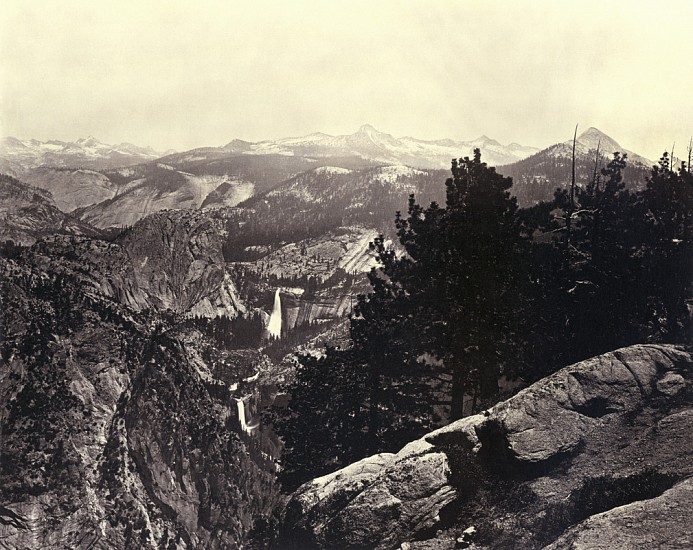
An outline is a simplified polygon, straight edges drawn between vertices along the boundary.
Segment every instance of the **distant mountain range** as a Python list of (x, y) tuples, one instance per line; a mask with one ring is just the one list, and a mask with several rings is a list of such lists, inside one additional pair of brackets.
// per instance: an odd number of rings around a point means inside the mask
[[(424, 140), (411, 137), (396, 138), (367, 124), (352, 134), (335, 136), (323, 133), (254, 142), (235, 139), (220, 147), (204, 147), (178, 153), (173, 151), (159, 152), (149, 147), (143, 147), (128, 143), (109, 145), (90, 137), (71, 142), (58, 141), (20, 140), (11, 136), (0, 139), (0, 172), (17, 177), (36, 167), (77, 168), (100, 170), (114, 169), (157, 160), (175, 166), (183, 164), (187, 165), (238, 156), (260, 156), (275, 155), (316, 160), (328, 158), (357, 159), (356, 164), (387, 165), (402, 165), (418, 168), (449, 168), (451, 159), (472, 155), (475, 148), (481, 149), (483, 160), (493, 166), (503, 166), (515, 163), (540, 152), (557, 157), (571, 156), (572, 139), (553, 145), (541, 151), (537, 148), (513, 143), (505, 145), (485, 136), (469, 141), (458, 141), (450, 139)], [(650, 160), (622, 147), (612, 138), (592, 126), (577, 138), (577, 155), (585, 155), (598, 148), (609, 155), (616, 150), (627, 153), (632, 162), (648, 166), (652, 164)]]
[[(484, 136), (469, 142), (447, 140), (427, 141), (409, 137), (397, 138), (364, 124), (355, 134), (335, 136), (317, 133), (302, 137), (256, 142), (234, 140), (221, 147), (208, 147), (161, 155), (152, 149), (129, 144), (106, 145), (91, 137), (72, 142), (0, 139), (0, 173), (9, 174), (30, 185), (48, 191), (57, 207), (98, 228), (129, 226), (150, 214), (165, 209), (194, 209), (234, 206), (253, 197), (264, 197), (272, 203), (276, 195), (265, 194), (285, 184), (300, 185), (300, 192), (310, 192), (322, 205), (308, 205), (311, 211), (317, 208), (333, 208), (337, 196), (350, 215), (362, 206), (370, 213), (377, 207), (406, 208), (406, 194), (414, 192), (419, 200), (445, 199), (430, 190), (444, 187), (432, 185), (432, 180), (444, 181), (452, 159), (472, 155), (475, 148), (481, 149), (483, 160), (514, 180), (513, 192), (523, 206), (550, 199), (555, 189), (569, 182), (572, 150), (572, 139), (541, 150), (515, 144), (505, 146)], [(616, 150), (628, 154), (627, 180), (632, 187), (642, 188), (653, 162), (622, 147), (617, 141), (595, 128), (590, 128), (578, 136), (576, 147), (579, 183), (584, 182), (593, 174), (598, 150), (602, 166)], [(382, 177), (371, 170), (380, 167), (388, 167), (387, 176), (405, 181), (407, 189), (397, 189), (397, 185), (367, 192), (368, 200), (359, 201), (354, 193), (371, 185), (382, 186)], [(292, 202), (301, 197), (290, 194), (281, 200)], [(367, 222), (362, 213), (355, 222)], [(336, 189), (339, 185), (350, 187), (344, 190)], [(310, 189), (302, 187), (308, 180)], [(389, 220), (392, 212), (383, 215)]]
[(316, 133), (305, 136), (262, 141), (256, 143), (235, 139), (221, 147), (203, 147), (180, 153), (171, 151), (159, 152), (149, 147), (142, 147), (128, 143), (113, 145), (103, 143), (92, 136), (72, 142), (57, 141), (22, 140), (12, 137), (6, 137), (0, 140), (0, 172), (19, 177), (36, 167), (45, 166), (102, 170), (129, 166), (161, 158), (164, 163), (175, 164), (205, 161), (236, 155), (276, 155), (314, 158), (350, 157), (377, 164), (405, 165), (420, 168), (449, 168), (451, 159), (473, 154), (474, 148), (480, 148), (485, 159), (492, 165), (510, 164), (535, 153), (539, 149), (513, 143), (507, 146), (485, 136), (469, 141), (456, 141), (449, 139), (429, 141), (409, 137), (397, 138), (364, 124), (355, 134), (334, 136), (322, 133)]
[(67, 142), (55, 140), (41, 141), (33, 139), (23, 140), (12, 137), (6, 137), (0, 140), (0, 172), (15, 176), (20, 176), (29, 169), (41, 166), (79, 168), (88, 168), (98, 170), (131, 165), (152, 160), (171, 152), (158, 152), (150, 147), (142, 147), (128, 143), (113, 145), (105, 144), (90, 136), (73, 142)]
[(418, 168), (448, 168), (452, 159), (471, 155), (475, 148), (479, 148), (489, 164), (500, 165), (515, 162), (537, 152), (537, 148), (520, 145), (516, 143), (504, 145), (483, 135), (473, 141), (456, 141), (449, 139), (430, 141), (409, 137), (396, 138), (389, 134), (377, 130), (366, 123), (355, 134), (334, 136), (322, 133), (316, 133), (301, 137), (283, 138), (278, 140), (253, 143), (235, 139), (222, 148), (229, 152), (248, 154), (276, 154), (314, 157), (355, 156), (383, 164), (396, 165), (405, 165)]
[(221, 147), (204, 147), (166, 156), (160, 161), (173, 165), (210, 161), (235, 156), (261, 156), (274, 155), (312, 159), (316, 161), (327, 158), (356, 159), (356, 164), (404, 165), (416, 168), (449, 168), (452, 159), (472, 155), (474, 149), (479, 148), (488, 164), (499, 165), (513, 163), (537, 152), (537, 148), (515, 144), (504, 145), (483, 135), (473, 141), (458, 141), (447, 139), (428, 141), (410, 137), (396, 138), (387, 133), (381, 132), (369, 125), (364, 125), (354, 134), (334, 136), (323, 133), (315, 133), (305, 136), (253, 142), (235, 139)]

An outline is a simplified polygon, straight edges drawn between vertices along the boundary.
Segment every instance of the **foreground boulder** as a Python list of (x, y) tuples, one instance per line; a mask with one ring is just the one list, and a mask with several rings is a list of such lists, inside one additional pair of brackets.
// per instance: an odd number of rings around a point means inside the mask
[[(365, 459), (339, 471), (304, 484), (290, 497), (280, 535), (280, 548), (453, 548), (471, 544), (460, 536), (472, 524), (476, 534), (472, 546), (478, 548), (573, 548), (642, 547), (642, 543), (661, 548), (690, 548), (690, 529), (682, 526), (693, 522), (690, 485), (693, 474), (693, 444), (689, 436), (693, 427), (692, 386), (693, 356), (679, 346), (634, 345), (572, 365), (538, 382), (482, 414), (465, 418), (407, 445), (398, 454), (383, 454)], [(627, 536), (617, 534), (637, 522), (641, 527)]]
[(658, 497), (625, 505), (591, 517), (569, 530), (552, 544), (546, 550), (634, 548), (661, 548), (686, 550), (693, 547), (693, 523), (690, 518), (693, 507), (693, 479), (689, 478), (668, 490)]

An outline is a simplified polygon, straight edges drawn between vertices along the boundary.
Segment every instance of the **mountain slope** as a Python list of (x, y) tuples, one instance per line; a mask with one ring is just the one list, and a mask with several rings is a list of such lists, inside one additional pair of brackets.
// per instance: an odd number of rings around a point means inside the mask
[[(573, 141), (569, 140), (549, 147), (515, 163), (499, 167), (498, 172), (513, 178), (514, 185), (511, 191), (517, 198), (520, 206), (529, 206), (539, 202), (551, 200), (556, 188), (568, 186), (571, 180), (572, 151)], [(576, 180), (578, 185), (584, 185), (591, 179), (595, 171), (595, 166), (599, 170), (609, 162), (614, 152), (627, 153), (627, 163), (623, 174), (627, 187), (634, 189), (642, 189), (654, 163), (643, 157), (624, 148), (613, 139), (595, 128), (590, 128), (576, 138)], [(599, 147), (599, 158), (597, 158), (597, 147)]]
[(415, 193), (418, 201), (425, 203), (444, 198), (445, 171), (420, 170), (402, 166), (383, 166), (353, 171), (338, 167), (322, 167), (299, 174), (264, 194), (257, 195), (246, 201), (233, 211), (228, 212), (229, 232), (225, 253), (228, 261), (255, 259), (253, 247), (296, 243), (304, 239), (320, 237), (340, 227), (357, 225), (383, 232), (392, 232), (395, 211), (406, 211), (409, 194)]
[[(609, 159), (615, 151), (627, 155), (633, 165), (641, 165), (649, 168), (654, 164), (652, 161), (633, 152), (623, 147), (615, 140), (596, 128), (591, 127), (578, 135), (576, 141), (576, 154), (583, 156), (587, 156), (598, 149)], [(572, 139), (547, 148), (548, 152), (554, 156), (570, 157), (572, 154)]]
[[(98, 283), (65, 266), (65, 257), (35, 257), (25, 254), (14, 260), (0, 259), (0, 299), (2, 303), (4, 335), (0, 371), (0, 429), (3, 436), (0, 456), (0, 548), (238, 548), (256, 519), (267, 515), (276, 496), (270, 461), (262, 454), (259, 442), (242, 431), (234, 385), (216, 377), (214, 366), (204, 359), (210, 344), (197, 333), (172, 331), (162, 318), (140, 315), (101, 293)], [(229, 362), (225, 378), (233, 379), (246, 366)]]
[[(248, 156), (229, 155), (227, 151), (220, 154), (191, 156), (185, 153), (168, 156), (158, 161), (121, 169), (104, 171), (103, 174), (117, 191), (111, 198), (79, 209), (75, 214), (100, 228), (128, 226), (152, 213), (167, 209), (196, 209), (234, 206), (250, 197), (264, 192), (299, 173), (325, 163), (326, 159), (317, 161), (300, 157), (290, 157), (278, 155)], [(369, 163), (356, 159), (328, 159), (339, 164), (361, 167)]]
[(22, 181), (50, 192), (57, 206), (65, 212), (70, 212), (76, 209), (98, 203), (114, 197), (119, 191), (118, 187), (113, 183), (102, 173), (92, 170), (61, 168), (54, 168), (43, 166), (25, 171)]
[(0, 241), (11, 240), (18, 244), (28, 245), (33, 243), (39, 238), (46, 235), (57, 234), (85, 235), (94, 236), (99, 234), (98, 230), (86, 223), (61, 211), (54, 203), (50, 193), (41, 189), (29, 186), (7, 175), (0, 174)]

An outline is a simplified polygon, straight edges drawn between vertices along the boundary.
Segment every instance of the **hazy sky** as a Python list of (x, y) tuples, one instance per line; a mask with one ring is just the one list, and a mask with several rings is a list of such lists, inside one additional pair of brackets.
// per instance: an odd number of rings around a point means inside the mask
[(0, 135), (69, 140), (92, 135), (108, 143), (128, 141), (161, 149), (223, 144), (234, 138), (255, 140), (301, 135), (316, 131), (337, 134), (355, 132), (363, 122), (399, 137), (471, 139), (485, 134), (501, 141), (543, 146), (570, 138), (575, 124), (599, 127), (627, 148), (655, 159), (674, 142), (682, 153), (693, 131), (693, 1), (594, 1), (373, 1), (98, 1), (2, 0), (0, 23)]

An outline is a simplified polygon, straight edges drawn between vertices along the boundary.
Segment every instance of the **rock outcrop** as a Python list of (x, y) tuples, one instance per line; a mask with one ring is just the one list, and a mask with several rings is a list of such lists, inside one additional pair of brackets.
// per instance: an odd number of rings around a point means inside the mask
[(314, 546), (318, 542), (325, 547), (364, 547), (391, 546), (412, 530), (417, 531), (432, 527), (438, 522), (440, 510), (454, 500), (456, 491), (447, 483), (450, 472), (445, 454), (432, 452), (410, 454), (406, 452), (397, 455), (383, 454), (367, 458), (333, 474), (319, 478), (303, 486), (294, 496), (287, 511), (287, 519), (292, 525), (291, 542), (297, 548)]
[[(592, 548), (637, 547), (682, 548), (690, 546), (693, 517), (690, 500), (693, 471), (693, 443), (688, 436), (693, 428), (693, 355), (679, 347), (659, 345), (636, 345), (609, 353), (569, 366), (538, 382), (482, 414), (464, 418), (407, 445), (399, 453), (372, 456), (342, 470), (304, 484), (291, 496), (281, 528), (281, 547), (292, 548), (454, 548), (463, 531), (473, 524), (476, 528), (475, 548), (540, 548), (552, 543), (552, 548)], [(619, 532), (638, 522), (640, 527), (620, 536)]]
[(219, 315), (234, 316), (245, 309), (237, 294), (235, 286), (226, 270), (219, 235), (204, 213), (192, 212), (164, 212), (152, 215), (142, 220), (118, 239), (118, 243), (123, 247), (133, 266), (137, 284), (150, 298), (157, 309), (213, 317)]
[(50, 192), (26, 184), (4, 174), (0, 174), (0, 241), (12, 240), (15, 244), (30, 245), (43, 236), (54, 234), (86, 235), (95, 236), (99, 234), (98, 230), (86, 223), (61, 211), (56, 205)]
[(658, 548), (664, 548), (672, 550), (686, 550), (693, 547), (693, 523), (690, 518), (693, 507), (693, 479), (689, 478), (666, 491), (661, 495), (652, 499), (632, 503), (592, 516), (585, 521), (570, 529), (555, 542), (546, 547), (546, 550), (572, 550), (591, 549), (596, 550)]
[(160, 313), (168, 312), (190, 316), (215, 317), (221, 315), (232, 317), (245, 311), (232, 278), (226, 269), (222, 254), (220, 237), (210, 221), (203, 214), (192, 212), (168, 212), (152, 215), (127, 231), (114, 242), (74, 236), (56, 236), (46, 237), (25, 254), (26, 260), (42, 269), (48, 269), (76, 276), (85, 286), (85, 291), (105, 295), (136, 311), (151, 310)]

